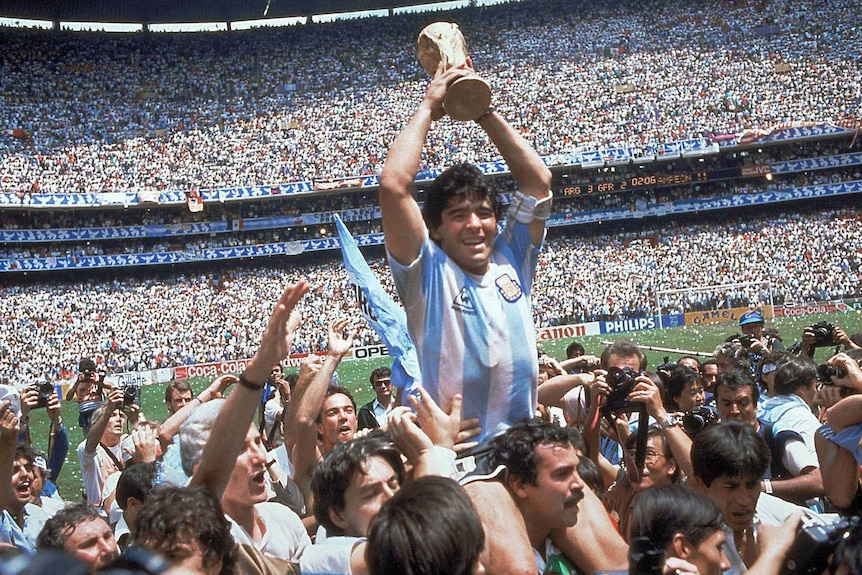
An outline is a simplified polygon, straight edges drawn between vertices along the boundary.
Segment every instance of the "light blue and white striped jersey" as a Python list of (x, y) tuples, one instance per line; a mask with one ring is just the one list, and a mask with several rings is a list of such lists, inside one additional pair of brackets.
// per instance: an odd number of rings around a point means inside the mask
[(463, 394), (463, 419), (478, 418), (483, 433), (476, 439), (481, 442), (501, 433), (516, 421), (534, 416), (537, 402), (538, 368), (535, 334), (529, 297), (539, 250), (532, 245), (526, 225), (510, 221), (503, 232), (496, 237), (487, 273), (481, 277), (464, 271), (426, 235), (418, 259), (407, 267), (388, 257), (397, 289), (406, 311), (409, 331), (417, 350), (423, 386), (443, 406), (456, 394)]

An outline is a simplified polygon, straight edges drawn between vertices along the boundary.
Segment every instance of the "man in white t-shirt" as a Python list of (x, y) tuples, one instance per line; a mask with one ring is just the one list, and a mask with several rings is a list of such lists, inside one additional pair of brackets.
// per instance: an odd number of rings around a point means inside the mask
[(108, 400), (93, 412), (90, 429), (85, 440), (78, 445), (77, 450), (87, 501), (91, 506), (97, 507), (102, 505), (103, 490), (108, 477), (124, 469), (122, 443), (125, 438), (124, 429), (126, 418), (123, 408), (124, 391), (119, 388), (112, 388), (108, 394)]

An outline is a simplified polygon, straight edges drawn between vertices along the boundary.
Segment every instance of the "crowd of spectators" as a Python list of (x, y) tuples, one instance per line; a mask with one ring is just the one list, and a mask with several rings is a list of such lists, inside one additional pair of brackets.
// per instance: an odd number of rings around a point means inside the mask
[[(551, 234), (541, 255), (532, 299), (538, 327), (655, 314), (657, 291), (742, 282), (770, 281), (774, 304), (847, 298), (862, 294), (860, 211), (848, 208), (818, 212), (740, 215), (718, 227), (708, 222), (667, 227), (657, 222), (629, 232), (595, 229), (592, 235)], [(72, 368), (81, 356), (96, 353), (110, 370), (125, 371), (249, 357), (267, 317), (267, 306), (284, 282), (287, 268), (241, 267), (228, 271), (190, 272), (147, 279), (117, 278), (111, 281), (46, 282), (29, 285), (6, 285), (0, 291), (0, 373), (15, 382), (51, 379)], [(306, 321), (294, 343), (295, 352), (316, 351), (323, 344), (330, 319), (356, 305), (350, 285), (337, 254), (322, 261), (289, 267), (290, 272), (306, 277), (318, 295), (304, 302)], [(769, 289), (754, 285), (750, 293), (717, 292), (661, 297), (662, 314), (727, 306), (727, 299), (769, 304)], [(395, 294), (384, 259), (369, 261), (388, 293)], [(375, 334), (364, 326), (355, 341), (361, 346), (378, 342)]]
[[(11, 192), (54, 192), (186, 189), (259, 185), (377, 173), (386, 149), (428, 81), (414, 57), (415, 34), (430, 19), (452, 18), (461, 24), (477, 69), (491, 82), (495, 105), (528, 136), (541, 155), (623, 146), (634, 146), (769, 128), (785, 122), (845, 123), (854, 121), (860, 105), (859, 4), (850, 0), (786, 2), (772, 1), (707, 4), (692, 11), (687, 2), (662, 3), (645, 12), (640, 2), (586, 2), (573, 12), (557, 0), (543, 0), (500, 7), (472, 8), (449, 14), (424, 14), (245, 32), (183, 35), (76, 33), (0, 29), (4, 49), (0, 61), (3, 90), (0, 107), (4, 137), (0, 139), (0, 190)], [(423, 164), (438, 167), (458, 161), (487, 162), (497, 158), (474, 124), (447, 122), (428, 143)], [(22, 129), (26, 139), (4, 135)], [(779, 64), (789, 64), (788, 72), (775, 72)]]

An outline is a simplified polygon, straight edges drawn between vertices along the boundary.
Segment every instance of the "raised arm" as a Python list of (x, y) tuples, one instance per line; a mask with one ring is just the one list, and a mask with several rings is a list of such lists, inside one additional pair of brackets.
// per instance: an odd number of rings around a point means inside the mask
[(120, 387), (110, 389), (107, 400), (108, 406), (101, 411), (99, 418), (93, 421), (87, 436), (84, 448), (86, 452), (91, 454), (95, 452), (97, 447), (114, 411), (123, 405), (124, 392)]
[[(551, 172), (545, 165), (538, 154), (526, 140), (499, 114), (493, 110), (476, 121), (486, 132), (506, 162), (521, 194), (535, 199), (550, 202), (551, 194), (550, 190)], [(538, 247), (543, 239), (547, 213), (542, 217), (540, 208), (529, 225), (531, 242)], [(549, 202), (545, 209), (550, 210)]]
[(441, 65), (428, 87), (421, 103), (390, 148), (380, 177), (379, 200), (386, 248), (395, 260), (403, 265), (408, 265), (418, 258), (425, 232), (425, 225), (419, 208), (411, 193), (416, 175), (419, 169), (422, 150), (432, 121), (439, 119), (444, 115), (442, 104), (448, 86), (457, 79), (471, 73), (470, 69), (465, 67), (453, 68), (443, 72)]
[(221, 498), (238, 455), (242, 452), (248, 432), (259, 403), (264, 382), (268, 379), (271, 369), (289, 354), (294, 335), (300, 324), (300, 316), (294, 309), (300, 299), (309, 289), (305, 281), (301, 280), (294, 284), (288, 285), (277, 303), (262, 337), (260, 345), (253, 358), (249, 361), (237, 387), (228, 397), (214, 424), (216, 432), (212, 433), (204, 448), (199, 467), (192, 478), (191, 485), (202, 485), (208, 487), (217, 497)]
[(332, 375), (346, 353), (352, 346), (355, 330), (349, 330), (349, 320), (343, 318), (334, 321), (329, 327), (328, 338), (328, 351), (321, 367), (308, 386), (300, 390), (299, 382), (294, 390), (296, 397), (288, 409), (292, 411), (296, 402), (296, 411), (287, 415), (293, 419), (294, 446), (292, 454), (292, 460), (294, 467), (294, 481), (299, 487), (305, 499), (307, 508), (312, 509), (313, 499), (311, 491), (311, 475), (318, 462), (317, 437), (317, 419), (322, 407)]
[(204, 403), (214, 399), (222, 398), (225, 391), (233, 384), (239, 381), (235, 375), (226, 374), (217, 378), (204, 390), (179, 410), (170, 416), (159, 428), (159, 441), (163, 450), (166, 450), (168, 445), (173, 441), (174, 436), (178, 433), (181, 426), (190, 415), (192, 411)]
[(0, 485), (4, 485), (0, 502), (0, 512), (9, 508), (9, 504), (15, 497), (14, 489), (12, 483), (14, 450), (17, 442), (19, 427), (18, 419), (9, 407), (9, 400), (2, 400), (0, 404)]

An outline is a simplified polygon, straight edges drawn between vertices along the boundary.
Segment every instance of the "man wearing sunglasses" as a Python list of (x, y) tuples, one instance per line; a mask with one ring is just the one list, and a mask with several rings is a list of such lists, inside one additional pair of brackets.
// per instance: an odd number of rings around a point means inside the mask
[(372, 388), (376, 395), (375, 399), (361, 406), (358, 415), (358, 425), (359, 429), (374, 429), (380, 427), (386, 422), (388, 415), (391, 411), (393, 406), (394, 400), (392, 396), (391, 375), (390, 367), (382, 366), (373, 370), (370, 376), (370, 383)]

